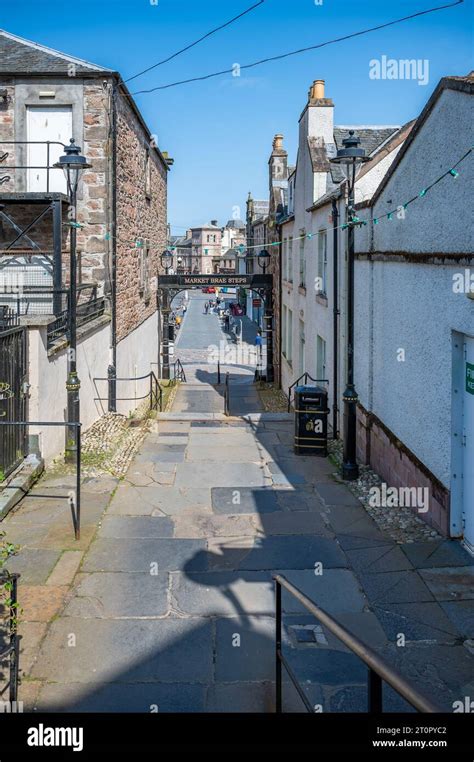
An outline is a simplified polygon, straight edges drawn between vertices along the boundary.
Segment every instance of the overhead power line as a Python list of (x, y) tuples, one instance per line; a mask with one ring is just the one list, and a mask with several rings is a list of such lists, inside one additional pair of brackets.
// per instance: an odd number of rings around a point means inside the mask
[(152, 70), (172, 60), (183, 53), (189, 50), (217, 32), (227, 27), (255, 9), (265, 2), (265, 0), (259, 0), (259, 1), (244, 11), (223, 24), (208, 32), (198, 39), (164, 59), (154, 64), (132, 76), (127, 79), (123, 80), (125, 83), (135, 79)]
[[(267, 63), (283, 59), (310, 51), (318, 49), (373, 32), (422, 16), (439, 11), (454, 7), (464, 2), (464, 0), (457, 0), (455, 2), (421, 11), (366, 29), (336, 38), (314, 45), (259, 60), (250, 64), (240, 65), (240, 70), (246, 70)], [(227, 74), (232, 74), (235, 68), (232, 68), (214, 72), (209, 74), (178, 81), (151, 88), (133, 92), (131, 95), (145, 94), (178, 86), (194, 82), (206, 80)]]

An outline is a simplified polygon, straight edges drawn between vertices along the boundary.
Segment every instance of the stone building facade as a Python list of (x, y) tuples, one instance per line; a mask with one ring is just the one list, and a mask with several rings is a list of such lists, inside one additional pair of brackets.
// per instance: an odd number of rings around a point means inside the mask
[[(111, 367), (118, 378), (145, 375), (160, 364), (160, 331), (156, 289), (161, 254), (167, 245), (167, 175), (172, 161), (162, 152), (117, 71), (94, 65), (0, 30), (0, 205), (0, 286), (0, 304), (12, 305), (4, 284), (20, 278), (22, 286), (21, 311), (31, 325), (39, 312), (47, 332), (47, 318), (57, 319), (65, 305), (63, 293), (60, 300), (51, 293), (52, 288), (66, 290), (69, 282), (69, 204), (62, 172), (53, 166), (72, 137), (92, 167), (84, 172), (79, 185), (77, 203), (77, 246), (79, 301), (94, 319), (80, 327), (78, 339), (85, 355), (88, 338), (95, 333), (98, 360), (95, 375), (103, 379)], [(109, 406), (127, 414), (143, 391), (138, 383), (118, 382), (114, 398), (113, 387), (98, 381), (89, 388), (85, 379), (82, 390), (84, 423), (89, 424)], [(51, 371), (54, 365), (54, 353), (65, 352), (64, 342), (48, 348)], [(30, 293), (41, 285), (43, 294)], [(130, 396), (131, 402), (119, 401)]]

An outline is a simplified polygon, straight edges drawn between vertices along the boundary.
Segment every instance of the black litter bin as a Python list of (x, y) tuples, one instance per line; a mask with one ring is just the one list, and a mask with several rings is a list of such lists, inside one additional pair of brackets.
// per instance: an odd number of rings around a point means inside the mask
[(174, 342), (175, 338), (175, 324), (171, 323), (168, 326), (168, 340), (172, 342)]
[(328, 397), (326, 389), (317, 386), (303, 385), (295, 388), (294, 395), (295, 417), (295, 431), (294, 450), (296, 454), (307, 454), (327, 457), (327, 433)]

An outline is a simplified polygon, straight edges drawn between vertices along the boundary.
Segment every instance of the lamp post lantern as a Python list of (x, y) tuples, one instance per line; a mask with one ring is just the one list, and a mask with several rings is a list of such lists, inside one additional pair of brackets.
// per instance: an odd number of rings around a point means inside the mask
[[(162, 291), (163, 334), (162, 336), (163, 344), (163, 351), (162, 374), (163, 379), (169, 380), (170, 376), (169, 340), (169, 318), (170, 314), (169, 293), (165, 287)], [(161, 264), (167, 276), (173, 265), (173, 253), (169, 250), (165, 250), (160, 256)]]
[(265, 249), (262, 249), (259, 253), (257, 259), (258, 259), (258, 263), (264, 274), (265, 274), (268, 266), (270, 262), (270, 256), (269, 252)]
[[(81, 153), (80, 147), (76, 145), (72, 137), (69, 145), (65, 147), (65, 152), (53, 167), (63, 169), (66, 180), (70, 207), (69, 217), (70, 233), (70, 271), (68, 320), (67, 378), (66, 382), (67, 398), (67, 420), (71, 423), (80, 423), (80, 382), (77, 371), (77, 266), (76, 253), (77, 231), (77, 193), (79, 181), (82, 172), (92, 166)], [(75, 462), (77, 458), (77, 426), (67, 427), (65, 457), (67, 462)]]
[(359, 478), (359, 469), (356, 459), (356, 409), (358, 397), (354, 384), (354, 260), (355, 242), (354, 231), (357, 221), (354, 209), (354, 200), (356, 169), (358, 165), (369, 160), (364, 149), (360, 147), (360, 140), (351, 129), (348, 135), (342, 142), (344, 147), (338, 150), (336, 156), (329, 161), (335, 164), (339, 164), (345, 168), (347, 180), (347, 218), (348, 240), (348, 287), (347, 316), (347, 380), (345, 390), (343, 394), (344, 408), (344, 427), (342, 476), (344, 480), (353, 481)]

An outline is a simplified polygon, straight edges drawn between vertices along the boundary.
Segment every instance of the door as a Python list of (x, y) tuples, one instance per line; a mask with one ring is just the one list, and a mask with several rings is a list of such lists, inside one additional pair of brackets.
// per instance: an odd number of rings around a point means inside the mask
[(464, 381), (463, 414), (463, 503), (464, 527), (464, 541), (469, 550), (474, 553), (474, 338), (466, 336), (464, 346), (464, 366), (465, 374)]
[[(27, 106), (27, 141), (55, 141), (65, 145), (69, 143), (72, 136), (72, 106)], [(66, 181), (62, 170), (52, 169), (49, 173), (49, 188), (46, 166), (52, 167), (64, 151), (62, 145), (49, 145), (49, 160), (47, 145), (43, 144), (29, 143), (27, 147), (27, 167), (45, 167), (45, 169), (27, 169), (27, 191), (32, 192), (43, 192), (48, 191), (67, 193)]]

